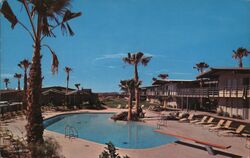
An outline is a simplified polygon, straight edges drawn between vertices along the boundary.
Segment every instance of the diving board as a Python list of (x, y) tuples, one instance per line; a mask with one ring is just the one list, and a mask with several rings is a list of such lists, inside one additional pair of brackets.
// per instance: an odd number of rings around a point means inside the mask
[(155, 132), (156, 132), (167, 135), (182, 139), (195, 142), (195, 143), (204, 145), (204, 146), (210, 155), (215, 155), (215, 153), (213, 149), (213, 147), (216, 148), (221, 149), (225, 149), (223, 150), (228, 149), (232, 147), (228, 145), (229, 146), (225, 146), (216, 144), (203, 141), (192, 138), (187, 137), (174, 134), (169, 133), (161, 130), (155, 130)]

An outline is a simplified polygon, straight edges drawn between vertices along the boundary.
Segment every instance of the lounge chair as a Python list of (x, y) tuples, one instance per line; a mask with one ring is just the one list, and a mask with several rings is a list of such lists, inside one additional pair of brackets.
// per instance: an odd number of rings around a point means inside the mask
[(202, 120), (199, 122), (193, 123), (196, 125), (205, 125), (213, 123), (214, 118), (212, 117), (210, 117), (207, 121), (206, 123), (205, 119), (203, 122)]
[(178, 121), (183, 122), (189, 122), (193, 120), (194, 120), (194, 116), (196, 116), (194, 114), (190, 114), (188, 118), (183, 118)]
[(202, 116), (204, 117), (200, 120), (197, 119), (197, 120), (190, 121), (190, 123), (195, 124), (193, 123), (201, 122), (205, 122), (205, 120), (209, 117), (207, 116)]
[(234, 128), (230, 127), (232, 123), (232, 121), (231, 120), (227, 120), (225, 124), (223, 126), (219, 126), (211, 127), (210, 126), (209, 131), (213, 131), (217, 132), (218, 130), (225, 129), (229, 129), (227, 130), (232, 129)]
[(178, 114), (179, 115), (175, 117), (180, 120), (180, 119), (184, 119), (183, 118), (186, 113), (184, 112), (182, 112)]
[(217, 124), (214, 123), (202, 126), (205, 127), (206, 128), (207, 127), (211, 127), (209, 128), (216, 127), (221, 127), (225, 121), (226, 120), (221, 119)]
[(222, 136), (226, 135), (230, 135), (229, 134), (242, 136), (242, 134), (246, 126), (247, 125), (239, 125), (238, 128), (237, 128), (234, 130), (225, 130), (218, 133), (218, 136), (224, 135)]

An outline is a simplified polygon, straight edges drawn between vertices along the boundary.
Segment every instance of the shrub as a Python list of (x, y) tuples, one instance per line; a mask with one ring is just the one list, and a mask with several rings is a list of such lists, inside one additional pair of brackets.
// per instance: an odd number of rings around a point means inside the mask
[(231, 117), (238, 119), (243, 119), (241, 115), (234, 115)]
[(223, 116), (228, 117), (231, 115), (227, 112), (223, 112)]
[[(121, 156), (118, 156), (120, 155), (115, 152), (119, 149), (116, 149), (112, 142), (110, 142), (105, 144), (108, 146), (104, 148), (107, 149), (103, 151), (99, 156), (99, 158), (122, 158)], [(124, 156), (123, 157), (124, 158), (130, 158), (127, 156), (128, 155)]]
[(45, 139), (43, 143), (35, 144), (34, 144), (30, 146), (30, 150), (34, 151), (33, 152), (33, 157), (35, 156), (37, 158), (65, 158), (64, 156), (60, 154), (61, 150), (60, 152), (60, 147), (58, 143), (55, 139), (51, 138), (46, 138), (48, 139)]
[(224, 113), (222, 107), (221, 109), (221, 106), (217, 112), (218, 116), (223, 116)]

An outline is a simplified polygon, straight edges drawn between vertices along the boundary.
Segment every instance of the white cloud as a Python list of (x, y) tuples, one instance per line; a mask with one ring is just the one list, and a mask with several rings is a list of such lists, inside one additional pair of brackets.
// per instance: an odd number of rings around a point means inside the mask
[(1, 78), (13, 78), (13, 74), (7, 73), (3, 73), (2, 75), (1, 73)]
[(124, 57), (127, 55), (124, 53), (119, 53), (115, 54), (108, 54), (104, 55), (101, 57), (95, 58), (95, 60), (100, 60), (111, 59), (115, 59)]
[(115, 69), (117, 67), (113, 66), (109, 65), (111, 66), (106, 66), (111, 69)]
[[(120, 59), (127, 56), (127, 53), (117, 53), (115, 54), (106, 54), (100, 57), (96, 58), (95, 57), (95, 61), (99, 60), (114, 59), (119, 59), (120, 57)], [(148, 53), (143, 54), (146, 56), (153, 56), (155, 55)]]

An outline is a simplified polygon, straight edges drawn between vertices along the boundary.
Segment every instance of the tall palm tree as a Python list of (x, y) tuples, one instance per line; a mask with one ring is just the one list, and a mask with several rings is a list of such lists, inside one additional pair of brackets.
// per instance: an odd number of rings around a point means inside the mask
[(242, 68), (243, 66), (243, 60), (242, 62), (243, 57), (247, 57), (249, 55), (249, 51), (245, 48), (241, 47), (239, 48), (235, 51), (234, 49), (233, 52), (232, 58), (236, 59), (236, 61), (237, 59), (239, 63), (239, 67)]
[(79, 92), (80, 89), (80, 83), (76, 83), (75, 86)]
[[(143, 66), (147, 66), (147, 65), (151, 59), (152, 58), (151, 56), (149, 57), (145, 56), (144, 53), (140, 52), (136, 53), (133, 54), (129, 53), (128, 52), (128, 56), (123, 58), (123, 60), (124, 62), (134, 66), (134, 78), (135, 82), (139, 82), (138, 67), (139, 64), (142, 64)], [(140, 88), (138, 87), (136, 87), (135, 91), (135, 95), (136, 105), (135, 103), (136, 110), (137, 116), (138, 114), (139, 109), (140, 95)]]
[(6, 89), (8, 89), (8, 85), (10, 82), (9, 78), (4, 78), (3, 81), (5, 84)]
[[(15, 25), (18, 24), (26, 30), (30, 36), (33, 41), (33, 46), (34, 50), (33, 54), (32, 61), (29, 73), (28, 98), (27, 117), (28, 123), (26, 127), (27, 131), (27, 140), (30, 146), (34, 143), (43, 143), (43, 133), (44, 129), (43, 124), (43, 120), (41, 112), (40, 100), (42, 83), (41, 56), (41, 47), (47, 47), (51, 53), (53, 58), (52, 67), (52, 71), (53, 73), (57, 72), (59, 63), (56, 55), (49, 45), (43, 43), (43, 39), (46, 37), (55, 37), (55, 34), (53, 32), (55, 28), (61, 27), (63, 33), (67, 32), (71, 35), (74, 34), (71, 28), (68, 23), (68, 21), (81, 15), (81, 13), (72, 13), (69, 8), (70, 8), (71, 0), (18, 0), (23, 7), (28, 18), (29, 19), (25, 23), (29, 23), (30, 28), (26, 26), (16, 17), (11, 8), (8, 1), (3, 1), (1, 8), (1, 12), (4, 16), (11, 24), (12, 29), (14, 29)], [(31, 156), (36, 158), (35, 152), (31, 151)]]
[(64, 68), (64, 72), (65, 71), (67, 75), (66, 82), (67, 83), (66, 88), (66, 93), (68, 93), (68, 89), (69, 83), (70, 72), (72, 72), (72, 68), (71, 68), (67, 66)]
[(159, 74), (158, 77), (164, 80), (168, 78), (170, 76), (167, 74)]
[(128, 114), (127, 119), (129, 122), (132, 118), (132, 103), (135, 89), (139, 87), (141, 83), (141, 81), (138, 81), (138, 82), (133, 79), (129, 79), (131, 80), (124, 80), (120, 81), (120, 85), (118, 85), (122, 88), (120, 89), (123, 90), (127, 91), (129, 95), (128, 104)]
[(204, 62), (199, 62), (201, 63), (197, 63), (193, 68), (193, 69), (197, 69), (199, 71), (197, 72), (203, 73), (205, 69), (209, 68), (209, 65), (208, 64)]
[(18, 81), (18, 90), (20, 91), (21, 90), (20, 85), (20, 80), (22, 76), (22, 74), (16, 73), (14, 75), (14, 79), (15, 77)]
[(24, 86), (23, 84), (24, 88), (23, 86), (24, 92), (24, 97), (26, 101), (27, 95), (27, 71), (29, 67), (31, 64), (28, 59), (23, 59), (18, 65), (20, 68), (24, 70)]

